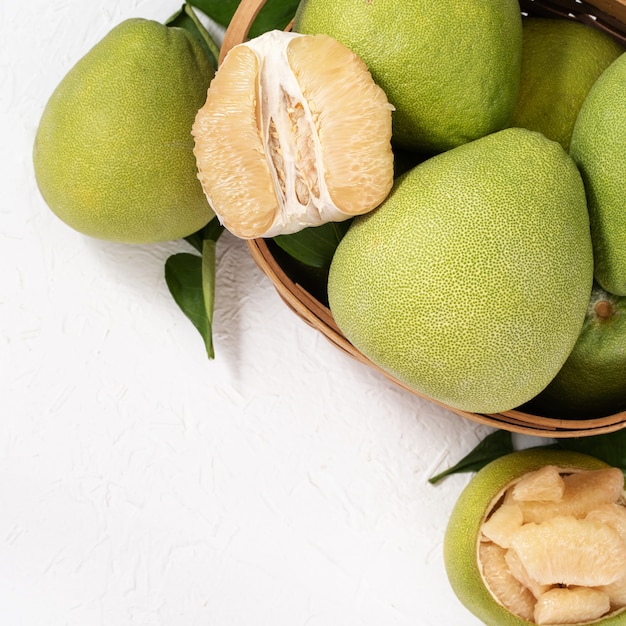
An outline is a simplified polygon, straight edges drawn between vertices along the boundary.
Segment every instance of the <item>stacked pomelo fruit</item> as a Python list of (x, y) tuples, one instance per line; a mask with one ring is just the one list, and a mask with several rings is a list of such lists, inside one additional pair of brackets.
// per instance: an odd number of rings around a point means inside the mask
[[(598, 417), (626, 409), (626, 356), (622, 298), (626, 298), (626, 162), (625, 47), (605, 33), (574, 21), (522, 17), (518, 0), (417, 0), (399, 5), (392, 0), (301, 0), (291, 33), (272, 31), (232, 49), (215, 75), (197, 40), (184, 31), (145, 20), (128, 20), (109, 34), (71, 70), (50, 99), (39, 126), (34, 149), (35, 172), (41, 191), (55, 214), (79, 231), (102, 238), (141, 244), (187, 236), (204, 227), (213, 214), (235, 235), (245, 238), (282, 236), (328, 222), (350, 220), (350, 226), (334, 256), (327, 282), (328, 305), (343, 335), (377, 366), (421, 394), (464, 412), (495, 414), (522, 407), (553, 418)], [(394, 152), (411, 153), (418, 164), (394, 179)], [(590, 385), (571, 385), (570, 380), (590, 379), (607, 358), (611, 362)], [(605, 292), (604, 304), (591, 306), (592, 290)], [(581, 388), (589, 388), (590, 400), (579, 406)]]
[[(583, 353), (583, 371), (596, 349), (593, 338), (579, 344), (586, 318), (616, 319), (620, 310), (612, 295), (593, 285), (594, 255), (586, 180), (567, 150), (578, 112), (601, 73), (624, 54), (621, 44), (580, 24), (522, 21), (517, 2), (405, 3), (304, 0), (295, 19), (296, 36), (276, 36), (278, 65), (256, 40), (236, 47), (224, 60), (194, 127), (199, 171), (209, 198), (220, 184), (239, 186), (262, 183), (269, 207), (264, 219), (254, 222), (257, 210), (244, 214), (226, 188), (222, 206), (212, 205), (225, 222), (234, 214), (233, 232), (247, 238), (287, 233), (328, 220), (356, 217), (334, 255), (328, 282), (329, 304), (338, 326), (360, 351), (415, 389), (455, 407), (478, 412), (503, 411), (538, 397), (576, 350)], [(479, 478), (455, 506), (446, 538), (446, 563), (457, 596), (488, 625), (601, 623), (625, 624), (626, 553), (624, 479), (622, 472), (584, 456), (527, 455), (504, 460)], [(227, 98), (232, 66), (240, 55), (250, 57), (244, 127), (256, 138), (248, 159), (270, 165), (257, 180), (244, 182), (245, 168), (228, 167), (233, 182), (205, 178), (227, 136), (220, 132), (219, 111), (238, 104)], [(358, 180), (362, 164), (376, 164), (361, 181), (380, 192), (388, 182), (389, 103), (372, 87), (366, 68), (393, 105), (391, 146), (415, 151), (421, 163), (398, 178), (380, 203), (349, 213), (336, 192), (327, 193), (339, 217), (310, 208), (322, 175), (331, 180), (346, 167), (345, 180)], [(348, 94), (317, 48), (321, 32), (365, 60), (364, 66), (348, 54), (353, 90)], [(312, 92), (288, 53), (291, 42), (306, 41), (309, 52), (302, 70), (326, 84)], [(539, 58), (525, 68), (522, 41), (526, 23), (539, 28), (528, 28), (529, 49), (540, 48)], [(575, 85), (556, 81), (555, 55), (562, 57)], [(624, 409), (623, 385), (602, 410)], [(536, 75), (550, 68), (551, 74), (537, 95), (530, 89)], [(605, 380), (623, 378), (625, 365), (604, 372)], [(367, 133), (340, 132), (356, 122), (369, 127)], [(623, 353), (621, 337), (609, 341), (611, 353)], [(556, 103), (547, 121), (541, 112), (546, 101)], [(620, 101), (624, 90), (615, 86), (607, 99)], [(288, 112), (279, 134), (281, 101)], [(326, 112), (332, 119), (333, 133), (323, 126)], [(586, 70), (577, 63), (577, 54), (586, 54)], [(535, 41), (547, 29), (549, 43)], [(390, 23), (394, 36), (377, 26)], [(514, 114), (529, 121), (514, 124)], [(393, 54), (386, 53), (393, 38)]]
[[(373, 363), (419, 393), (465, 412), (495, 414), (522, 406), (542, 415), (567, 419), (608, 415), (626, 408), (626, 367), (619, 301), (600, 322), (590, 306), (594, 286), (619, 300), (626, 292), (603, 274), (621, 272), (624, 176), (625, 120), (621, 64), (626, 65), (623, 46), (604, 32), (574, 21), (523, 17), (517, 0), (416, 1), (411, 3), (302, 0), (290, 34), (274, 32), (236, 46), (227, 54), (194, 125), (195, 151), (203, 188), (219, 218), (234, 234), (245, 238), (283, 236), (328, 221), (353, 220), (332, 261), (327, 285), (328, 301), (334, 320), (347, 339)], [(557, 380), (565, 365), (585, 377), (597, 361), (598, 342), (579, 342), (584, 327), (596, 325), (603, 347), (614, 355), (603, 385), (592, 384), (593, 397), (576, 411), (580, 385), (569, 394)], [(391, 150), (412, 152), (419, 164), (392, 181)], [(553, 380), (564, 403), (556, 405), (543, 391)], [(594, 119), (607, 118), (602, 138), (596, 138)]]

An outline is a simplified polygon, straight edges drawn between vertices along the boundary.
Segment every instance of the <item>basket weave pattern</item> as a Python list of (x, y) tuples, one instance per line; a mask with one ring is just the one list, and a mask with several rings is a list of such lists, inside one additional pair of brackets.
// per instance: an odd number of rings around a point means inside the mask
[[(271, 281), (274, 287), (287, 306), (300, 318), (321, 333), (338, 348), (351, 357), (371, 367), (396, 384), (416, 396), (425, 397), (382, 370), (356, 349), (344, 336), (337, 326), (329, 309), (299, 284), (291, 279), (283, 267), (278, 263), (266, 241), (262, 239), (255, 239), (247, 242), (251, 255), (258, 266)], [(466, 412), (446, 405), (431, 398), (427, 399), (475, 422), (518, 433), (557, 438), (586, 436), (611, 432), (626, 427), (626, 411), (605, 417), (583, 420), (565, 420), (538, 416), (514, 410), (493, 414), (479, 414)], [(580, 21), (607, 32), (626, 45), (626, 0), (591, 0), (579, 2), (572, 0), (520, 0), (520, 6), (523, 14)], [(225, 34), (220, 61), (231, 48), (246, 39), (250, 26), (266, 0), (242, 0)]]

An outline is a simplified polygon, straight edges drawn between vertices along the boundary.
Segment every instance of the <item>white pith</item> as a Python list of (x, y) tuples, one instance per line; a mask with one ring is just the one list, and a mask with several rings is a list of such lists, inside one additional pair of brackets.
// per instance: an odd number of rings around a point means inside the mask
[(270, 31), (245, 44), (256, 54), (259, 63), (258, 88), (257, 121), (274, 184), (279, 207), (272, 225), (263, 236), (267, 237), (295, 232), (305, 227), (318, 225), (325, 222), (346, 220), (350, 216), (339, 209), (331, 198), (325, 181), (321, 147), (314, 112), (304, 96), (289, 64), (287, 50), (290, 40), (304, 35), (279, 31)]

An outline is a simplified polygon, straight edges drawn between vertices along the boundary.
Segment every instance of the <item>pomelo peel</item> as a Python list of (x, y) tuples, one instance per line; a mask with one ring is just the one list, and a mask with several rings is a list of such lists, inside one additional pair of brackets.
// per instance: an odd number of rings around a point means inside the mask
[(561, 368), (580, 333), (592, 287), (593, 262), (584, 187), (578, 171), (563, 147), (535, 132), (511, 128), (479, 139), (428, 159), (396, 180), (390, 194), (376, 210), (355, 219), (334, 253), (328, 280), (328, 299), (334, 320), (348, 340), (372, 362), (419, 393), (455, 408), (476, 413), (495, 413), (511, 409), (531, 399), (545, 387)]
[(522, 49), (522, 23), (518, 2), (507, 0), (452, 0), (397, 2), (393, 0), (303, 0), (299, 5), (293, 24), (294, 31), (310, 34), (323, 33), (336, 38), (361, 57), (396, 109), (393, 118), (395, 144), (425, 154), (439, 153), (510, 125), (519, 87)]
[[(522, 450), (505, 456), (487, 465), (472, 478), (459, 497), (452, 511), (444, 539), (444, 560), (448, 576), (454, 592), (464, 605), (488, 626), (527, 626), (536, 622), (515, 615), (501, 604), (485, 584), (478, 556), (481, 543), (481, 528), (493, 508), (502, 500), (509, 489), (525, 476), (548, 466), (556, 467), (561, 474), (594, 470), (613, 470), (607, 464), (593, 457), (576, 452), (540, 449)], [(586, 622), (605, 626), (626, 626), (626, 609), (611, 606), (612, 612), (598, 619)], [(623, 477), (622, 473), (622, 495), (619, 506), (624, 506)]]
[(626, 296), (620, 297), (607, 292), (595, 283), (593, 288), (582, 329), (574, 346), (562, 368), (545, 389), (522, 408), (528, 412), (548, 417), (567, 419), (582, 419), (606, 416), (626, 410), (626, 303)]
[(624, 156), (626, 149), (626, 92), (624, 86), (626, 82), (626, 53), (622, 53), (601, 75), (591, 88), (581, 107), (572, 132), (570, 153), (581, 171), (587, 192), (594, 252), (596, 280), (606, 291), (619, 296), (626, 296), (626, 160)]

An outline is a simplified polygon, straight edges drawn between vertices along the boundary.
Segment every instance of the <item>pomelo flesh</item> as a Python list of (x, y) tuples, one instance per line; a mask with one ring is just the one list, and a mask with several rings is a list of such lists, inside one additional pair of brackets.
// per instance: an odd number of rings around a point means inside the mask
[[(606, 626), (625, 626), (626, 612), (615, 603), (606, 614), (606, 597), (609, 593), (608, 586), (598, 588), (598, 593), (573, 594), (570, 605), (557, 597), (553, 603), (545, 595), (559, 586), (534, 584), (535, 600), (527, 581), (520, 586), (522, 561), (514, 562), (511, 551), (501, 547), (482, 536), (483, 525), (518, 482), (528, 475), (551, 465), (565, 476), (592, 471), (611, 469), (605, 463), (593, 457), (575, 452), (537, 448), (532, 448), (506, 455), (488, 464), (471, 479), (459, 497), (451, 513), (444, 540), (444, 561), (451, 585), (458, 598), (468, 609), (488, 626), (525, 626), (536, 623), (545, 623), (542, 616), (549, 615), (558, 623), (576, 624), (588, 618), (595, 624)], [(610, 535), (610, 542), (618, 542), (608, 525), (599, 533), (584, 534), (578, 541), (581, 552), (593, 550), (583, 542), (595, 541), (596, 535), (605, 534)], [(538, 546), (531, 543), (528, 548), (534, 563), (541, 563), (537, 553)], [(580, 619), (571, 621), (571, 606), (576, 606)], [(605, 607), (599, 619), (593, 617), (591, 612), (601, 606)], [(616, 506), (625, 507), (623, 490)], [(559, 615), (563, 616), (569, 612), (568, 621), (556, 621)], [(586, 589), (573, 585), (562, 588), (570, 590)], [(583, 573), (591, 579), (591, 565)], [(618, 599), (618, 591), (613, 589), (614, 597)], [(624, 550), (625, 545), (618, 545), (618, 550)], [(560, 538), (561, 542), (567, 544), (566, 538)], [(575, 538), (570, 541), (575, 546), (577, 542)], [(609, 567), (617, 567), (614, 561)], [(582, 526), (586, 528), (584, 517)]]
[(241, 238), (268, 237), (295, 233), (307, 227), (345, 220), (373, 209), (383, 200), (391, 188), (393, 177), (393, 154), (391, 148), (391, 107), (383, 90), (375, 83), (363, 62), (341, 43), (325, 35), (309, 36), (274, 30), (232, 48), (225, 57), (208, 91), (206, 101), (197, 114), (192, 129), (195, 142), (194, 151), (203, 188), (219, 219), (230, 232)]

